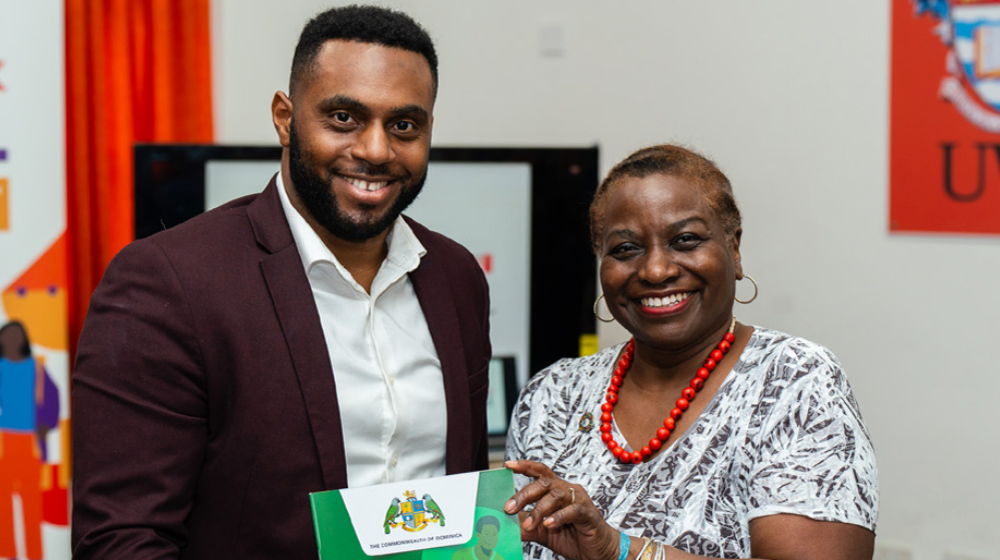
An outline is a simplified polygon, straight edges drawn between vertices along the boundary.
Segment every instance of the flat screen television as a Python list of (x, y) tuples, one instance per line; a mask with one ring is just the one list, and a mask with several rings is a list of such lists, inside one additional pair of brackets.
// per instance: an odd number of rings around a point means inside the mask
[[(496, 380), (491, 391), (490, 434), (504, 435), (514, 400), (530, 375), (559, 359), (580, 355), (581, 337), (595, 334), (595, 319), (590, 310), (596, 294), (596, 260), (590, 251), (587, 211), (598, 182), (598, 148), (432, 148), (426, 186), (406, 214), (427, 226), (459, 241), (476, 255), (491, 285), (491, 328), (494, 358), (490, 376)], [(173, 226), (238, 196), (260, 192), (280, 166), (281, 147), (166, 144), (140, 144), (135, 147), (135, 234), (138, 239)]]

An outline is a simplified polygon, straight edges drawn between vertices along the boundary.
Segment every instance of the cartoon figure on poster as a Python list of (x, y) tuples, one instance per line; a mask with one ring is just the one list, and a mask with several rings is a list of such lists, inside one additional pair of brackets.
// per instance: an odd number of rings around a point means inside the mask
[(42, 361), (33, 357), (27, 331), (21, 322), (11, 321), (0, 328), (0, 557), (15, 557), (14, 494), (19, 495), (22, 511), (25, 553), (28, 559), (42, 559), (41, 523), (43, 518), (41, 482), (42, 466), (47, 456), (46, 437), (49, 430), (58, 426), (59, 404), (58, 389), (46, 371)]
[(935, 32), (949, 49), (946, 61), (947, 72), (940, 85), (940, 95), (952, 103), (962, 116), (975, 126), (987, 132), (1000, 133), (1000, 0), (914, 0), (917, 16), (928, 15), (940, 21)]
[(496, 551), (501, 525), (497, 517), (490, 515), (484, 515), (477, 520), (475, 527), (475, 540), (473, 545), (459, 550), (454, 553), (451, 560), (504, 560), (502, 555)]
[(420, 560), (519, 560), (523, 558), (521, 546), (520, 530), (516, 515), (509, 515), (499, 510), (477, 506), (475, 510), (475, 521), (472, 527), (473, 533), (467, 542), (461, 545), (441, 547), (424, 550)]

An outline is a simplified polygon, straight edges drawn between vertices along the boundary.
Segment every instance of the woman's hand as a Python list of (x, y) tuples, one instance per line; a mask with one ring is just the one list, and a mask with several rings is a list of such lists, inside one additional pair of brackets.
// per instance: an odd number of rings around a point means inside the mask
[[(516, 493), (504, 506), (507, 514), (520, 513), (522, 540), (536, 542), (567, 558), (582, 560), (618, 560), (620, 536), (618, 531), (606, 523), (601, 514), (586, 493), (582, 486), (569, 483), (559, 478), (546, 466), (537, 462), (523, 460), (506, 462), (505, 466), (516, 473), (536, 479)], [(534, 503), (534, 508), (528, 513), (523, 508)]]

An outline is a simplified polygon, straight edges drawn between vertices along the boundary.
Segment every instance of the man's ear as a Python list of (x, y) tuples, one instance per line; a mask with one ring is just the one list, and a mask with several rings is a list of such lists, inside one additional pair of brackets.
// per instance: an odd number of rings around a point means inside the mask
[(280, 144), (284, 147), (289, 147), (290, 143), (290, 131), (293, 108), (291, 99), (284, 92), (278, 91), (274, 95), (272, 102), (272, 120), (276, 131), (278, 135)]

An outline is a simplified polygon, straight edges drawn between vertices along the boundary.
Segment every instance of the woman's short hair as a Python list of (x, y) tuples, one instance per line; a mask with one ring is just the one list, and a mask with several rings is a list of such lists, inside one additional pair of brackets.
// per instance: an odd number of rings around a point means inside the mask
[(710, 206), (720, 218), (726, 235), (732, 237), (741, 228), (741, 215), (735, 200), (730, 182), (713, 161), (689, 149), (675, 145), (662, 144), (648, 147), (636, 151), (614, 166), (599, 186), (590, 207), (590, 227), (592, 248), (598, 256), (603, 235), (603, 223), (606, 204), (609, 193), (625, 178), (644, 178), (651, 175), (661, 174), (681, 179), (704, 191)]

